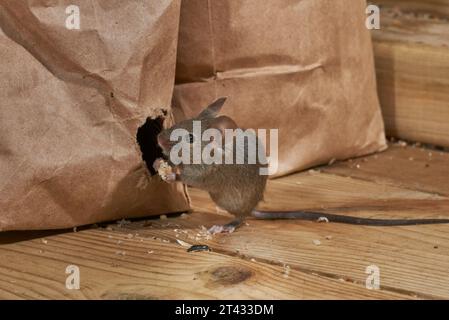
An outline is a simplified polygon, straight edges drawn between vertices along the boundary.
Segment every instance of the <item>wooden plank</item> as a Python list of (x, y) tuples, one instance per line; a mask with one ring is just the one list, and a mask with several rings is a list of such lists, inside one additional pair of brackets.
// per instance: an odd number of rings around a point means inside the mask
[(449, 153), (422, 148), (406, 146), (391, 145), (388, 151), (379, 154), (344, 162), (340, 162), (328, 167), (323, 167), (323, 172), (373, 181), (379, 184), (383, 184), (442, 195), (449, 196)]
[[(398, 8), (403, 8), (409, 10), (417, 10), (412, 14), (391, 14), (387, 6), (381, 10), (381, 29), (372, 31), (373, 38), (377, 79), (379, 96), (388, 135), (414, 141), (419, 141), (449, 147), (449, 80), (449, 27), (448, 18), (430, 19), (419, 12), (428, 12), (432, 8), (441, 14), (448, 11), (446, 0), (428, 2), (406, 1), (384, 1), (389, 3), (398, 4)], [(438, 11), (443, 7), (447, 11)]]
[[(375, 291), (366, 289), (357, 284), (330, 279), (319, 275), (313, 275), (297, 270), (291, 270), (286, 276), (282, 266), (238, 258), (215, 252), (205, 252), (187, 253), (185, 248), (172, 242), (105, 230), (97, 229), (49, 236), (45, 240), (39, 239), (29, 240), (0, 246), (0, 298), (51, 299), (241, 299), (385, 299), (411, 298), (406, 295), (381, 290)], [(80, 290), (69, 290), (65, 288), (66, 275), (65, 270), (68, 265), (77, 265), (80, 269)]]
[[(113, 225), (107, 229), (84, 230), (76, 233), (59, 233), (51, 232), (0, 234), (0, 298), (123, 299), (215, 298), (346, 299), (449, 298), (449, 225), (379, 228), (297, 221), (261, 221), (253, 220), (233, 234), (209, 236), (205, 233), (206, 226), (229, 221), (229, 216), (213, 214), (217, 210), (204, 191), (190, 190), (195, 210), (193, 214), (164, 219), (143, 220), (128, 224)], [(306, 208), (370, 217), (438, 217), (449, 213), (449, 201), (443, 190), (447, 190), (448, 154), (417, 148), (394, 146), (384, 153), (331, 166), (270, 181), (263, 208), (281, 209)], [(81, 268), (81, 291), (65, 290), (65, 268), (71, 263)], [(365, 288), (366, 268), (369, 264), (380, 267), (381, 290), (373, 291)], [(178, 239), (194, 244), (208, 244), (213, 252), (187, 253), (185, 248), (177, 243)], [(415, 180), (421, 181), (420, 185), (414, 185)], [(428, 170), (421, 173), (420, 166)]]
[[(363, 285), (366, 279), (365, 271), (368, 266), (375, 265), (379, 267), (381, 272), (381, 285), (385, 290), (422, 298), (449, 298), (449, 229), (449, 225), (416, 226), (410, 227), (368, 227), (339, 224), (296, 221), (268, 221), (248, 220), (246, 225), (231, 235), (217, 235), (209, 239), (204, 236), (204, 227), (227, 222), (229, 218), (205, 212), (195, 212), (186, 219), (154, 220), (146, 227), (140, 226), (130, 226), (133, 231), (148, 237), (155, 236), (172, 240), (181, 239), (192, 244), (206, 244), (212, 247), (214, 251), (281, 266), (287, 264), (290, 268), (310, 274), (316, 274), (329, 278)], [(204, 193), (193, 189), (191, 198), (198, 199), (196, 193)], [(378, 216), (358, 209), (361, 215)], [(315, 240), (320, 240), (320, 245), (313, 244)]]
[[(378, 169), (383, 169), (383, 159), (366, 162), (359, 160), (362, 164), (359, 169), (354, 169), (357, 162), (344, 162), (328, 168), (323, 168), (321, 173), (317, 171), (301, 173), (269, 181), (264, 197), (265, 201), (260, 203), (258, 207), (264, 210), (309, 210), (363, 217), (390, 218), (449, 218), (449, 199), (431, 192), (422, 192), (387, 184), (389, 170), (385, 170), (385, 179), (379, 179), (375, 171), (365, 168), (365, 164), (378, 165)], [(226, 217), (230, 216), (219, 211), (210, 199), (207, 193), (199, 190), (189, 189), (193, 207), (197, 210), (219, 213)], [(447, 180), (441, 179), (441, 183), (438, 187), (449, 184)], [(396, 172), (400, 178), (402, 174), (409, 176), (404, 170)], [(426, 176), (429, 180), (429, 184), (438, 182), (438, 178), (433, 180)], [(385, 185), (366, 181), (370, 178)], [(389, 152), (379, 156), (384, 156), (391, 153)], [(415, 185), (411, 177), (409, 181)], [(368, 170), (363, 176), (363, 170)], [(396, 183), (393, 179), (390, 183)]]
[[(207, 242), (215, 249), (273, 263), (288, 263), (311, 272), (360, 283), (364, 280), (363, 270), (371, 263), (379, 266), (382, 274), (382, 285), (386, 288), (427, 298), (438, 297), (449, 298), (449, 235), (449, 225), (377, 228), (295, 221), (279, 221), (269, 222), (250, 220), (248, 225), (230, 237), (218, 236)], [(416, 147), (403, 147), (394, 145), (384, 153), (344, 162), (270, 181), (262, 208), (271, 209), (314, 209), (366, 217), (387, 218), (427, 218), (432, 217), (447, 218), (449, 213), (449, 202), (446, 196), (449, 188), (449, 154)], [(190, 240), (195, 240), (195, 234), (203, 223), (207, 228), (213, 224), (226, 222), (230, 218), (219, 216), (213, 220), (197, 215), (188, 223), (182, 220), (181, 225), (188, 227)], [(199, 210), (215, 212), (215, 207), (205, 192), (193, 189), (189, 191), (194, 205)], [(164, 230), (164, 237), (174, 237), (169, 230)], [(322, 241), (320, 246), (313, 245), (313, 240)], [(325, 240), (330, 235), (333, 239)]]
[(368, 1), (371, 3), (383, 6), (390, 7), (396, 7), (400, 8), (404, 11), (420, 12), (425, 13), (430, 13), (437, 17), (449, 17), (449, 0), (434, 0), (430, 1), (426, 0), (377, 0), (375, 1)]

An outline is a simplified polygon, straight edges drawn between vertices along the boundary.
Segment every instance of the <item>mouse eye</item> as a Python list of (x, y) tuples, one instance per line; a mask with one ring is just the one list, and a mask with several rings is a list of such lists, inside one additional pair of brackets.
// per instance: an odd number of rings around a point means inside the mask
[(191, 144), (194, 142), (194, 138), (193, 134), (190, 133), (187, 137), (187, 141)]

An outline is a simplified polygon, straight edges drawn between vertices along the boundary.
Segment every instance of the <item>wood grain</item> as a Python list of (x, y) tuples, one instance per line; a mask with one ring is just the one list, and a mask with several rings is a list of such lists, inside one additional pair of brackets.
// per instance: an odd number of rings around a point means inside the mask
[[(408, 227), (368, 227), (339, 224), (296, 221), (262, 221), (250, 219), (245, 226), (232, 235), (218, 235), (209, 240), (202, 235), (202, 227), (207, 227), (228, 222), (229, 218), (205, 212), (195, 212), (186, 219), (170, 219), (162, 221), (153, 221), (148, 227), (136, 226), (121, 232), (135, 232), (148, 237), (154, 236), (175, 241), (181, 239), (192, 244), (206, 244), (212, 247), (214, 251), (281, 266), (287, 264), (290, 268), (310, 274), (318, 274), (324, 277), (352, 282), (363, 285), (366, 278), (365, 271), (366, 267), (374, 264), (381, 269), (381, 285), (385, 290), (423, 298), (449, 298), (449, 233), (449, 225), (418, 226)], [(356, 214), (378, 217), (378, 215), (360, 210)], [(195, 194), (204, 192), (192, 190), (192, 199), (199, 199)], [(313, 244), (315, 240), (320, 240), (320, 245)]]
[(434, 16), (441, 17), (449, 17), (449, 1), (447, 0), (393, 0), (378, 0), (374, 1), (368, 1), (374, 4), (381, 5), (389, 7), (398, 7), (405, 11), (420, 12), (432, 13)]
[[(0, 246), (0, 298), (7, 299), (147, 299), (335, 299), (387, 299), (410, 298), (401, 294), (380, 291), (362, 290), (359, 285), (321, 277), (294, 270), (285, 278), (282, 266), (247, 260), (212, 252), (187, 253), (185, 248), (173, 243), (166, 243), (150, 237), (130, 237), (125, 233), (97, 229), (45, 237), (45, 244), (39, 239)], [(65, 288), (65, 268), (70, 264), (76, 265), (80, 268), (81, 290), (69, 290)]]
[[(378, 90), (382, 110), (388, 135), (414, 141), (419, 141), (449, 147), (449, 80), (449, 22), (447, 18), (449, 16), (448, 1), (380, 1), (388, 6), (381, 9), (381, 29), (372, 31), (373, 37)], [(407, 12), (392, 17), (388, 12), (389, 7), (401, 8)], [(434, 16), (438, 11), (440, 18), (432, 20), (423, 14), (431, 12)]]
[[(205, 192), (193, 189), (189, 191), (195, 208), (192, 214), (170, 216), (166, 219), (139, 220), (129, 223), (115, 223), (105, 228), (88, 229), (77, 232), (32, 232), (0, 233), (0, 298), (9, 299), (298, 299), (449, 299), (449, 225), (438, 225), (403, 227), (368, 227), (339, 224), (297, 221), (263, 221), (249, 219), (246, 225), (233, 234), (209, 236), (205, 231), (210, 225), (227, 223), (231, 217), (226, 214), (216, 214), (216, 208)], [(277, 209), (307, 208), (366, 217), (420, 217), (448, 217), (449, 211), (448, 184), (448, 154), (420, 148), (393, 146), (384, 153), (328, 166), (270, 181), (262, 208)], [(81, 271), (81, 290), (69, 290), (65, 288), (65, 268), (70, 264), (78, 265)], [(373, 264), (380, 268), (380, 290), (368, 290), (365, 285), (367, 277), (366, 268)], [(188, 253), (178, 239), (190, 244), (207, 244), (213, 251)]]
[(425, 192), (437, 195), (449, 196), (449, 153), (410, 146), (403, 147), (396, 145), (391, 145), (388, 151), (383, 153), (345, 162), (340, 162), (328, 167), (323, 168), (323, 172), (340, 175), (344, 177), (349, 177), (363, 179), (374, 182), (380, 185), (396, 186), (402, 188), (410, 190)]

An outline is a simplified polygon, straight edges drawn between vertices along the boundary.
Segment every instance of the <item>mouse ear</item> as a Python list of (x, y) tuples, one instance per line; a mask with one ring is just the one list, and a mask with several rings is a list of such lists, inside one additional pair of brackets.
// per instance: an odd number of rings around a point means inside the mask
[(208, 118), (215, 118), (218, 114), (227, 98), (228, 97), (222, 97), (218, 99), (211, 104), (200, 113), (197, 118), (203, 119)]
[(234, 120), (227, 116), (221, 116), (214, 119), (210, 123), (209, 128), (214, 128), (220, 130), (223, 136), (224, 136), (225, 131), (223, 130), (228, 129), (237, 129), (238, 127)]

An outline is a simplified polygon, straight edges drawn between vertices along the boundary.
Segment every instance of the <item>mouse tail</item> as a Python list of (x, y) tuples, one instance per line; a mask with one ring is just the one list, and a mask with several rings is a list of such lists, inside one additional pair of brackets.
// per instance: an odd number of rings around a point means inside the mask
[(449, 223), (449, 219), (383, 219), (363, 218), (359, 217), (342, 215), (323, 213), (324, 212), (302, 211), (270, 211), (252, 210), (252, 216), (258, 219), (269, 220), (288, 219), (292, 219), (312, 221), (318, 221), (323, 220), (327, 222), (341, 223), (357, 225), (376, 226), (403, 226), (414, 225), (437, 224), (442, 224)]

